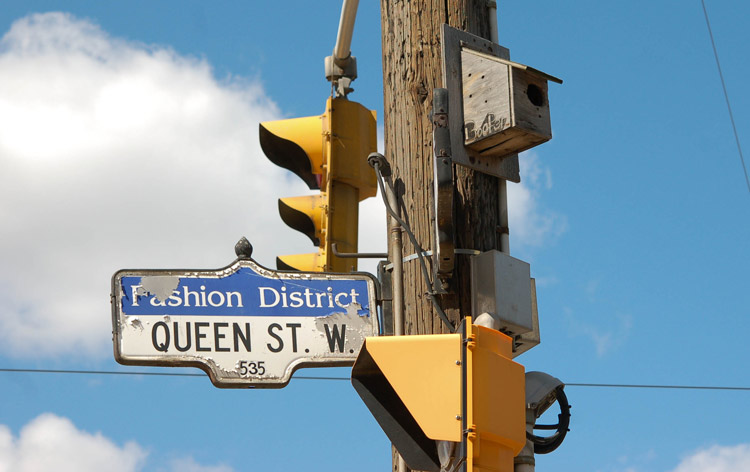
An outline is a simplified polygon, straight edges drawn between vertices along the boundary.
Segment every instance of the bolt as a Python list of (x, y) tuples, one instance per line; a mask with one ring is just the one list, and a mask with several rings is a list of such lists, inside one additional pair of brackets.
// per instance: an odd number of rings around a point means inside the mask
[(460, 415), (456, 415), (455, 418), (457, 420), (461, 420), (461, 416)]

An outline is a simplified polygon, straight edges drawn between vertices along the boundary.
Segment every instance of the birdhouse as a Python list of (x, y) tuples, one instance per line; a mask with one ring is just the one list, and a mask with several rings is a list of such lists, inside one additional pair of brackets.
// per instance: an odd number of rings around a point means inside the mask
[(461, 48), (461, 70), (462, 80), (464, 145), (481, 156), (501, 158), (526, 150), (552, 139), (548, 95), (548, 80), (561, 83), (560, 79), (530, 67), (468, 48)]

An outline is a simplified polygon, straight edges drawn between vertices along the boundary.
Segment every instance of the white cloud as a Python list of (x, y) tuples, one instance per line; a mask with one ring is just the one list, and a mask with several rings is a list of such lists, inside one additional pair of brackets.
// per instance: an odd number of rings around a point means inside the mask
[(16, 438), (6, 425), (0, 424), (0, 472), (100, 472), (104, 470), (108, 472), (135, 472), (143, 470), (147, 467), (153, 470), (167, 470), (175, 472), (231, 472), (235, 469), (225, 465), (201, 465), (191, 457), (171, 460), (166, 468), (148, 462), (148, 453), (143, 447), (132, 441), (120, 446), (98, 432), (93, 434), (79, 429), (68, 419), (49, 413), (45, 413), (32, 420), (22, 428)]
[(0, 41), (0, 185), (0, 353), (16, 356), (107, 355), (111, 352), (109, 278), (119, 268), (221, 267), (234, 259), (233, 244), (244, 234), (256, 247), (255, 257), (263, 264), (274, 265), (275, 254), (309, 251), (307, 238), (284, 227), (277, 214), (276, 197), (305, 193), (305, 184), (267, 160), (258, 146), (258, 122), (278, 118), (278, 111), (257, 82), (233, 80), (217, 81), (206, 61), (180, 56), (169, 49), (130, 43), (110, 37), (97, 26), (62, 13), (47, 13), (18, 20)]
[(32, 472), (45, 471), (98, 472), (104, 470), (111, 472), (133, 472), (141, 469), (147, 454), (140, 446), (133, 442), (129, 442), (120, 447), (99, 433), (93, 434), (77, 429), (70, 420), (46, 412), (23, 427), (16, 439), (6, 425), (0, 425), (0, 472)]
[(191, 457), (172, 461), (171, 466), (171, 470), (174, 472), (231, 472), (235, 469), (225, 465), (207, 466), (199, 464)]
[(540, 162), (538, 156), (532, 152), (525, 152), (519, 158), (522, 182), (518, 184), (509, 182), (507, 186), (508, 190), (508, 212), (511, 243), (511, 251), (514, 247), (533, 246), (540, 246), (564, 232), (567, 227), (567, 221), (565, 217), (540, 205), (540, 197), (542, 192), (552, 187), (551, 171)]
[(697, 450), (689, 456), (683, 459), (680, 463), (672, 472), (733, 472), (750, 470), (750, 444), (739, 444), (734, 446), (723, 446), (717, 445)]
[(602, 357), (609, 352), (622, 346), (627, 338), (632, 326), (632, 317), (621, 315), (616, 317), (619, 321), (618, 325), (604, 329), (589, 325), (585, 325), (581, 326), (580, 330), (582, 334), (590, 338), (594, 344), (596, 351), (598, 357)]
[(602, 323), (593, 324), (577, 318), (569, 308), (564, 308), (564, 312), (571, 333), (575, 336), (583, 336), (592, 341), (598, 357), (603, 357), (609, 353), (620, 348), (625, 345), (633, 328), (633, 317), (628, 314), (617, 313), (600, 318), (608, 320), (605, 328)]
[[(373, 198), (369, 198), (361, 202), (359, 210), (359, 242), (358, 240), (359, 251), (373, 253), (385, 253), (387, 250), (387, 234), (386, 211), (379, 189), (377, 196)], [(358, 264), (358, 270), (376, 273), (378, 259), (361, 259)]]

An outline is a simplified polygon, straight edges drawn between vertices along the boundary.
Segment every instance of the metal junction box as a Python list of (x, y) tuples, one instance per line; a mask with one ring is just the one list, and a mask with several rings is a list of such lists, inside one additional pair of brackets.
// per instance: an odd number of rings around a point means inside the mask
[(532, 287), (529, 264), (498, 251), (493, 250), (471, 257), (472, 287), (472, 316), (476, 318), (483, 313), (488, 313), (500, 322), (500, 330), (514, 337), (533, 331), (535, 327), (534, 318), (532, 311)]
[(464, 122), (464, 144), (481, 156), (502, 158), (528, 149), (552, 139), (548, 96), (548, 79), (560, 83), (559, 79), (527, 66), (465, 47), (461, 51), (461, 64)]
[(536, 291), (535, 278), (530, 278), (531, 296), (532, 318), (532, 330), (515, 337), (513, 348), (513, 356), (514, 358), (523, 353), (540, 344), (540, 334), (538, 314), (536, 295)]

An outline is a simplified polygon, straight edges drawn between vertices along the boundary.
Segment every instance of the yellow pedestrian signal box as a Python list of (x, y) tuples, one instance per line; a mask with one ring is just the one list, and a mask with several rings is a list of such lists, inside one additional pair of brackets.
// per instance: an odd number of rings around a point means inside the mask
[(471, 318), (467, 317), (459, 334), (367, 337), (352, 371), (352, 384), (409, 467), (416, 470), (440, 471), (441, 467), (468, 472), (513, 472), (515, 457), (526, 443), (525, 424), (525, 384), (524, 367), (512, 361), (512, 339), (501, 332), (471, 324)]
[(377, 183), (374, 171), (367, 163), (367, 155), (377, 150), (375, 112), (343, 98), (329, 98), (326, 103), (326, 109), (323, 115), (260, 123), (259, 135), (261, 147), (268, 158), (275, 164), (290, 170), (304, 180), (310, 189), (320, 190), (320, 194), (279, 199), (279, 212), (283, 221), (289, 226), (307, 235), (318, 248), (317, 253), (281, 256), (277, 258), (277, 269), (288, 270), (331, 272), (346, 272), (356, 269), (356, 259), (335, 257), (332, 247), (335, 242), (339, 253), (356, 253), (358, 244), (358, 210), (360, 201), (376, 195)]

